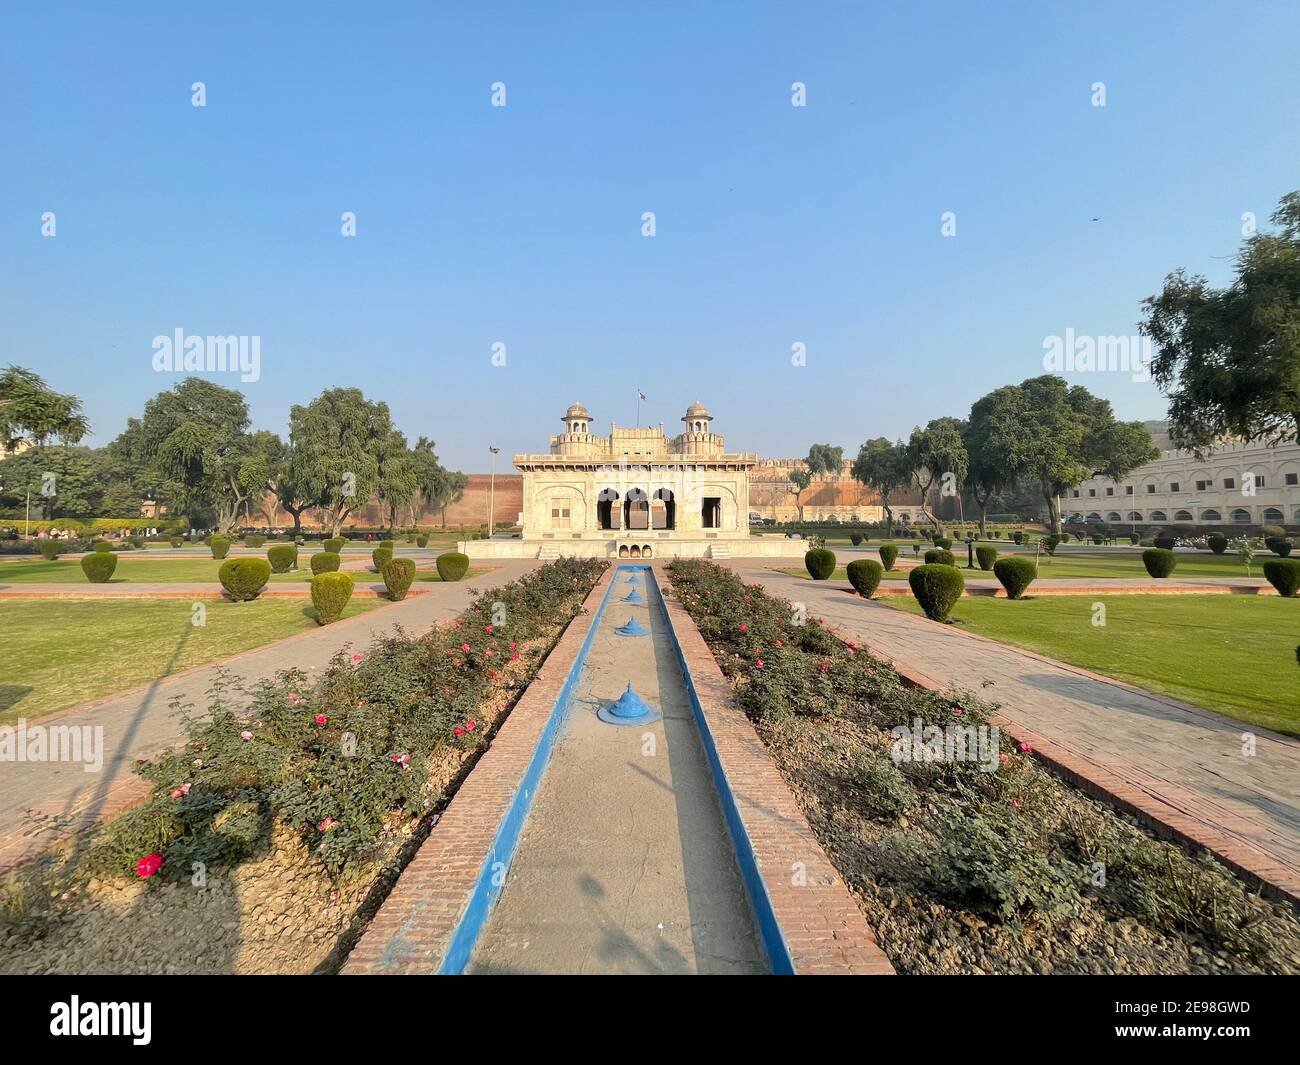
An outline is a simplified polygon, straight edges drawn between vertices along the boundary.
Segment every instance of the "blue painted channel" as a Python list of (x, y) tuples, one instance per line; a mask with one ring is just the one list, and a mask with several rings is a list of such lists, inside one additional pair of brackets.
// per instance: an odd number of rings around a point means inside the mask
[[(556, 742), (566, 723), (568, 710), (600, 622), (615, 593), (627, 590), (619, 581), (624, 574), (642, 574), (662, 609), (664, 596), (649, 566), (618, 565), (550, 714), (520, 786), (500, 824), (465, 911), (454, 931), (438, 972), (444, 975), (463, 975), (506, 881), (524, 826)], [(675, 630), (663, 611), (699, 735), (733, 843), (745, 888), (754, 912), (764, 950), (773, 973), (786, 976), (794, 972), (793, 961), (754, 856), (754, 852), (707, 723)]]

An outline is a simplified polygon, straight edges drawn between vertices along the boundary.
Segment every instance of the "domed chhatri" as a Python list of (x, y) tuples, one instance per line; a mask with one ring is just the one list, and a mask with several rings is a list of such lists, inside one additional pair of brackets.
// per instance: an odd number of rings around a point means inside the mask
[(728, 559), (734, 557), (803, 558), (807, 543), (775, 536), (749, 535), (750, 476), (759, 462), (756, 453), (729, 451), (708, 407), (697, 400), (686, 407), (677, 431), (669, 432), (664, 421), (644, 425), (640, 418), (640, 399), (633, 399), (627, 410), (629, 417), (636, 411), (636, 426), (610, 424), (607, 433), (597, 430), (590, 410), (581, 402), (572, 402), (562, 414), (562, 430), (550, 436), (549, 449), (513, 455), (513, 464), (522, 476), (522, 507), (517, 513), (520, 535), (459, 542), (458, 550), (474, 559), (597, 557), (614, 561), (689, 558)]
[(650, 631), (643, 626), (634, 618), (629, 617), (629, 620), (622, 626), (615, 629), (615, 631), (618, 635), (628, 637), (635, 637), (647, 635)]
[(633, 725), (642, 724), (658, 719), (660, 714), (657, 709), (643, 701), (629, 682), (626, 689), (617, 701), (602, 706), (597, 712), (598, 718), (604, 722), (616, 725)]

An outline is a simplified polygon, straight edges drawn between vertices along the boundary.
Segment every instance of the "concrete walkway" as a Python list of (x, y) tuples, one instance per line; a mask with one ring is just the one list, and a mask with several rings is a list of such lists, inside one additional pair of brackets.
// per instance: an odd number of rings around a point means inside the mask
[[(503, 892), (484, 929), (468, 971), (474, 973), (652, 974), (657, 973), (762, 973), (768, 971), (731, 842), (698, 735), (661, 606), (620, 602), (630, 587), (621, 573), (591, 646), (561, 734), (546, 769)], [(600, 722), (595, 713), (622, 693), (630, 679), (644, 701), (662, 709), (662, 719), (641, 725), (617, 726)], [(632, 617), (651, 630), (647, 637), (621, 637), (612, 631)]]
[(321, 670), (338, 650), (348, 644), (363, 650), (375, 637), (400, 625), (414, 635), (461, 612), (478, 592), (510, 582), (539, 564), (533, 561), (510, 561), (479, 577), (461, 583), (430, 583), (423, 594), (214, 663), (40, 719), (42, 724), (103, 727), (104, 763), (101, 771), (89, 774), (80, 762), (0, 762), (0, 871), (51, 844), (59, 835), (112, 814), (135, 800), (144, 790), (132, 764), (180, 741), (184, 729), (169, 705), (176, 697), (199, 708), (206, 706), (206, 693), (220, 669), (233, 681), (250, 684), (288, 668)]
[[(1167, 808), (1172, 818), (1193, 817), (1258, 855), (1257, 866), (1275, 867), (1294, 889), (1300, 889), (1300, 743), (1180, 704), (1176, 701), (1090, 676), (1085, 672), (879, 604), (867, 602), (836, 584), (802, 580), (751, 559), (728, 563), (744, 580), (763, 584), (771, 592), (805, 604), (809, 614), (860, 638), (872, 651), (905, 664), (942, 685), (967, 691), (1000, 704), (1000, 714), (1011, 723), (1047, 738), (1082, 762), (1107, 769)], [(1256, 754), (1243, 756), (1242, 733), (1256, 735)], [(1224, 684), (1249, 683), (1249, 677), (1224, 678)]]

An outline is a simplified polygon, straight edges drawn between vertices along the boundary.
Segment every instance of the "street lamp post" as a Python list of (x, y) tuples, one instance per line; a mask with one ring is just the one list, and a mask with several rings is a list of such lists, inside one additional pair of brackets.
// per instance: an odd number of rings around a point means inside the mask
[(494, 492), (495, 470), (496, 457), (500, 449), (494, 446), (490, 446), (489, 450), (492, 456), (491, 465), (490, 487), (489, 498), (489, 521), (488, 538), (491, 539), (494, 533)]

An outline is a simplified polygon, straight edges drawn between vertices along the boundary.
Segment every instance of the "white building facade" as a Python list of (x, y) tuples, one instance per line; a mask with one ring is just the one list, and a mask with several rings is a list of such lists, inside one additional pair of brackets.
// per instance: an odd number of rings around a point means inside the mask
[(1300, 445), (1287, 443), (1271, 446), (1264, 442), (1223, 444), (1202, 460), (1188, 451), (1163, 450), (1160, 459), (1143, 466), (1118, 483), (1098, 475), (1070, 490), (1061, 500), (1063, 521), (1150, 525), (1187, 524), (1245, 529), (1265, 525), (1300, 526)]
[(748, 523), (750, 474), (757, 462), (756, 453), (727, 453), (724, 438), (713, 431), (711, 413), (698, 401), (687, 409), (682, 433), (670, 438), (663, 427), (619, 428), (611, 423), (610, 435), (595, 435), (588, 410), (577, 402), (563, 415), (564, 432), (551, 437), (548, 453), (515, 455), (512, 461), (523, 477), (522, 536), (463, 541), (458, 548), (472, 558), (548, 558), (567, 557), (652, 558), (757, 556), (802, 557), (808, 544), (776, 535), (751, 537)]

